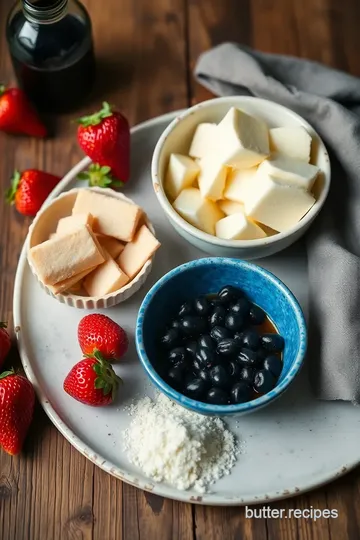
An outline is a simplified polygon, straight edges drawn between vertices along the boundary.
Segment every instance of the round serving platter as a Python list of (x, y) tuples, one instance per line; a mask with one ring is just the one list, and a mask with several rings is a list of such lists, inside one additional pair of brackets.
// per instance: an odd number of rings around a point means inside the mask
[[(111, 407), (91, 408), (74, 401), (62, 389), (63, 380), (70, 369), (81, 357), (77, 336), (77, 325), (86, 312), (59, 303), (42, 290), (31, 273), (26, 258), (26, 241), (21, 254), (16, 275), (14, 297), (14, 320), (21, 358), (26, 374), (33, 384), (43, 408), (56, 427), (75, 448), (102, 469), (127, 483), (162, 496), (183, 501), (212, 505), (243, 505), (285, 498), (317, 487), (343, 474), (360, 463), (360, 409), (348, 403), (317, 401), (312, 397), (307, 378), (306, 366), (287, 393), (270, 406), (250, 415), (225, 421), (238, 438), (242, 451), (232, 472), (213, 486), (211, 492), (201, 495), (194, 491), (180, 491), (163, 483), (155, 483), (129, 462), (123, 450), (123, 432), (131, 421), (125, 408), (135, 400), (146, 395), (153, 396), (155, 391), (144, 372), (137, 357), (133, 338), (137, 313), (143, 297), (152, 285), (167, 271), (187, 261), (207, 256), (179, 236), (169, 223), (159, 206), (153, 190), (150, 175), (150, 165), (153, 149), (161, 133), (178, 113), (171, 113), (143, 123), (132, 129), (132, 178), (123, 192), (144, 208), (153, 224), (162, 246), (155, 258), (152, 272), (142, 289), (127, 301), (104, 312), (122, 325), (129, 334), (131, 345), (124, 361), (114, 368), (124, 381), (116, 401)], [(307, 312), (308, 281), (306, 255), (300, 243), (274, 257), (256, 262), (273, 272), (289, 286)], [(76, 179), (76, 174), (88, 166), (89, 160), (85, 158), (67, 174), (50, 196), (50, 200), (61, 193), (84, 184)]]

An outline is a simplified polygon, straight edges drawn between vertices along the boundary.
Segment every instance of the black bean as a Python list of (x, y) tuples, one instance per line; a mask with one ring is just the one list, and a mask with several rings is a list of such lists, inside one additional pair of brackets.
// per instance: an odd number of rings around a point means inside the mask
[(205, 334), (201, 336), (198, 341), (198, 345), (201, 347), (205, 347), (210, 349), (213, 350), (215, 349), (215, 344), (210, 335), (206, 334)]
[(228, 363), (227, 367), (230, 377), (237, 380), (240, 378), (240, 375), (243, 368), (241, 366), (237, 361), (233, 360), (232, 360)]
[(209, 370), (205, 369), (202, 369), (198, 371), (198, 377), (200, 378), (209, 386), (211, 383), (210, 373)]
[(204, 369), (204, 365), (203, 365), (202, 361), (200, 361), (196, 358), (195, 358), (192, 363), (193, 369), (195, 372), (199, 372), (200, 370)]
[(276, 379), (270, 371), (264, 370), (260, 370), (255, 374), (254, 383), (254, 387), (256, 391), (262, 394), (265, 394), (270, 391), (275, 387), (276, 383)]
[(162, 345), (167, 348), (171, 348), (177, 345), (180, 339), (180, 333), (179, 329), (174, 328), (170, 328), (172, 329), (167, 330), (160, 340)]
[(252, 350), (257, 351), (260, 345), (260, 338), (258, 333), (253, 329), (247, 329), (242, 332), (241, 338), (242, 346), (243, 346)]
[(227, 312), (223, 306), (219, 305), (214, 308), (212, 313), (209, 318), (209, 323), (211, 327), (218, 326), (224, 326), (225, 322), (225, 317)]
[(260, 348), (257, 350), (257, 354), (260, 362), (264, 360), (265, 360), (266, 357), (269, 356), (269, 352), (262, 348)]
[(225, 327), (231, 331), (234, 332), (240, 331), (244, 324), (244, 320), (243, 316), (239, 313), (230, 313), (226, 315), (225, 320)]
[(213, 364), (215, 360), (216, 356), (215, 350), (210, 349), (206, 347), (198, 347), (197, 350), (196, 354), (196, 358), (199, 362), (201, 364), (204, 366), (209, 366)]
[(240, 362), (245, 365), (252, 366), (257, 366), (259, 362), (259, 360), (256, 352), (251, 350), (247, 348), (242, 348), (242, 349), (237, 355), (236, 359)]
[(194, 341), (190, 341), (185, 344), (185, 348), (187, 353), (190, 358), (194, 358), (196, 354), (197, 348), (197, 343)]
[(224, 366), (220, 365), (215, 365), (209, 372), (213, 387), (219, 387), (223, 389), (225, 389), (231, 386), (231, 378)]
[(182, 304), (179, 310), (178, 315), (181, 317), (185, 317), (183, 316), (189, 315), (193, 312), (193, 308), (191, 302), (186, 302)]
[(207, 385), (206, 384), (201, 378), (194, 378), (186, 383), (185, 388), (185, 392), (187, 396), (191, 398), (196, 400), (200, 400), (204, 395), (205, 394)]
[(231, 336), (231, 332), (227, 329), (223, 327), (219, 326), (215, 326), (211, 329), (210, 334), (211, 338), (215, 341), (218, 342), (224, 339), (232, 337)]
[(283, 364), (279, 357), (274, 355), (270, 355), (264, 360), (263, 367), (265, 370), (270, 371), (273, 375), (274, 377), (278, 378), (282, 372)]
[(181, 329), (181, 324), (180, 320), (176, 319), (174, 319), (171, 324), (171, 327), (178, 329)]
[(203, 318), (196, 316), (186, 315), (181, 321), (181, 327), (182, 331), (186, 334), (195, 336), (199, 335), (206, 330), (206, 322)]
[(255, 371), (253, 368), (246, 366), (240, 368), (240, 373), (239, 378), (248, 384), (251, 385), (253, 384), (255, 375)]
[(239, 348), (235, 340), (231, 338), (227, 338), (218, 342), (217, 349), (218, 354), (228, 356), (236, 354), (238, 352)]
[(244, 381), (240, 381), (233, 386), (231, 390), (231, 401), (236, 404), (244, 403), (250, 401), (250, 400), (252, 396), (252, 390), (250, 386), (245, 382)]
[(194, 304), (194, 308), (197, 313), (201, 316), (207, 316), (209, 313), (211, 306), (209, 300), (204, 296), (200, 296), (195, 300)]
[(184, 377), (184, 370), (183, 368), (179, 366), (174, 366), (176, 367), (171, 368), (168, 373), (168, 380), (170, 385), (175, 388), (179, 388), (182, 385)]
[(176, 364), (180, 361), (185, 361), (187, 355), (186, 351), (184, 347), (176, 347), (169, 352), (168, 359), (174, 366)]
[(265, 320), (266, 316), (264, 311), (258, 306), (256, 304), (252, 304), (250, 308), (249, 315), (250, 322), (254, 325), (258, 325), (262, 324)]
[(243, 319), (245, 320), (248, 318), (250, 309), (250, 302), (245, 298), (240, 298), (230, 306), (230, 311), (234, 313), (236, 313), (242, 315)]
[(207, 393), (206, 398), (206, 402), (212, 404), (222, 405), (226, 405), (228, 403), (229, 399), (227, 392), (226, 392), (220, 388), (211, 388)]
[(237, 298), (242, 294), (240, 290), (231, 285), (226, 285), (228, 286), (225, 286), (219, 291), (218, 296), (219, 301), (223, 304), (228, 304), (232, 301)]
[(274, 333), (270, 333), (266, 334), (261, 335), (261, 343), (263, 348), (269, 351), (274, 352), (281, 352), (284, 348), (284, 343), (285, 345), (284, 339), (280, 334)]

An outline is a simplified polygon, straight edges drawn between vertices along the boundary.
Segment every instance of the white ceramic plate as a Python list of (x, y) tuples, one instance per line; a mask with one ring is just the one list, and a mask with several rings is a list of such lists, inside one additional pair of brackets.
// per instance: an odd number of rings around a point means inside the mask
[[(216, 505), (232, 505), (247, 504), (284, 498), (314, 488), (343, 474), (360, 462), (360, 410), (350, 404), (320, 402), (313, 399), (310, 392), (305, 369), (285, 395), (268, 407), (250, 415), (228, 421), (229, 426), (237, 435), (245, 449), (231, 475), (215, 484), (211, 493), (201, 496), (192, 491), (182, 492), (164, 484), (156, 484), (128, 461), (123, 451), (122, 431), (129, 425), (129, 416), (123, 409), (136, 397), (153, 394), (153, 389), (139, 363), (133, 342), (123, 363), (115, 368), (125, 383), (114, 406), (97, 409), (85, 406), (73, 400), (62, 391), (62, 383), (68, 371), (81, 357), (76, 335), (78, 323), (85, 312), (59, 303), (41, 289), (27, 266), (25, 247), (21, 255), (16, 276), (14, 300), (14, 319), (22, 362), (27, 375), (34, 385), (41, 403), (51, 420), (72, 445), (98, 466), (124, 481), (162, 496), (189, 502)], [(150, 163), (154, 147), (160, 134), (174, 117), (174, 113), (143, 123), (132, 130), (132, 180), (123, 192), (144, 207), (154, 225), (162, 245), (155, 260), (153, 270), (144, 287), (125, 303), (105, 311), (124, 327), (132, 340), (138, 308), (146, 292), (159, 277), (172, 268), (186, 261), (205, 255), (183, 240), (169, 225), (159, 206), (152, 189)], [(307, 268), (304, 250), (298, 245), (289, 250), (259, 263), (276, 274), (294, 291), (306, 313), (307, 307)], [(77, 173), (89, 164), (89, 159), (85, 159), (62, 180), (51, 197), (79, 185), (75, 178)]]

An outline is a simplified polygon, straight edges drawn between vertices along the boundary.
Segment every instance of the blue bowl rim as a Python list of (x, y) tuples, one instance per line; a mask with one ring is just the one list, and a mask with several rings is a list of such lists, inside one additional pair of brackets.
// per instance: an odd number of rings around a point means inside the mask
[[(171, 270), (159, 279), (151, 288), (145, 296), (139, 310), (136, 325), (135, 337), (137, 353), (145, 370), (156, 387), (168, 397), (185, 407), (195, 412), (214, 415), (228, 415), (248, 412), (256, 410), (268, 404), (282, 394), (295, 378), (303, 364), (307, 348), (307, 329), (304, 314), (297, 299), (287, 286), (271, 272), (253, 263), (233, 258), (214, 257), (199, 259), (185, 263)], [(196, 267), (214, 265), (233, 265), (262, 275), (283, 292), (294, 312), (299, 328), (299, 348), (297, 356), (289, 372), (280, 383), (271, 392), (253, 400), (242, 404), (226, 405), (218, 405), (208, 404), (188, 398), (168, 385), (158, 374), (148, 358), (143, 341), (143, 324), (146, 311), (154, 296), (161, 287), (175, 276)]]

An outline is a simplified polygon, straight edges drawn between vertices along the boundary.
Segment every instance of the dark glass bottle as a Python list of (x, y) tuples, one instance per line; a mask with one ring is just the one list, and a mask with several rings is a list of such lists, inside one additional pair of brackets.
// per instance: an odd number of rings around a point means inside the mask
[(76, 0), (20, 0), (13, 7), (9, 15), (7, 23), (7, 39), (14, 68), (19, 84), (24, 90), (39, 110), (50, 112), (64, 112), (77, 107), (91, 90), (95, 77), (95, 64), (90, 17), (85, 8)]

